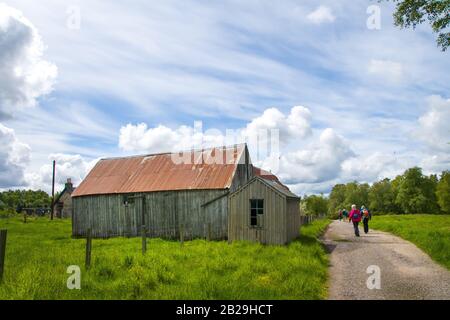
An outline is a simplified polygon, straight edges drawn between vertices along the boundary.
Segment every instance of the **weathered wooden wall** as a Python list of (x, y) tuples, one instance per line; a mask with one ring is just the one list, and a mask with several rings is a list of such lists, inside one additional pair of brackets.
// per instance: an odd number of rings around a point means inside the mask
[(286, 228), (287, 232), (287, 241), (289, 242), (295, 239), (299, 236), (300, 232), (301, 222), (301, 218), (299, 205), (300, 199), (294, 198), (287, 198), (287, 212), (286, 210), (287, 218), (287, 224)]
[(250, 163), (250, 165), (242, 164), (238, 164), (236, 170), (230, 189), (230, 192), (234, 192), (236, 190), (241, 186), (242, 186), (248, 182), (253, 176), (253, 167)]
[[(284, 244), (288, 242), (287, 231), (287, 226), (289, 222), (286, 215), (287, 205), (286, 197), (277, 192), (256, 178), (253, 182), (229, 196), (229, 227), (228, 232), (229, 240), (233, 241), (238, 240), (246, 240), (264, 243), (265, 244)], [(262, 219), (261, 227), (254, 227), (250, 225), (250, 199), (264, 199), (264, 214), (258, 218)]]
[[(184, 191), (175, 191), (144, 193), (145, 198), (144, 215), (148, 237), (175, 238), (179, 236), (180, 226), (184, 225), (186, 235), (192, 237), (207, 237), (210, 223), (212, 239), (225, 239), (227, 235), (227, 197), (225, 196), (204, 207), (202, 205), (228, 192), (228, 190), (188, 190)], [(114, 194), (116, 195), (102, 195), (78, 197), (73, 198), (74, 213), (72, 230), (75, 237), (85, 236), (88, 228), (92, 228), (92, 236), (97, 237), (132, 236), (139, 236), (141, 231), (142, 211), (142, 199), (138, 198), (134, 199), (134, 203), (130, 204), (126, 207), (123, 203), (124, 195)]]
[[(211, 231), (211, 239), (226, 239), (228, 232), (228, 208), (227, 195), (210, 203), (207, 203), (229, 192), (228, 188), (219, 190), (199, 190), (169, 191), (145, 193), (145, 204), (144, 211), (147, 235), (151, 237), (174, 238), (179, 237), (180, 228), (182, 224), (187, 238), (192, 237), (207, 237)], [(72, 198), (73, 207), (72, 232), (75, 237), (85, 236), (88, 228), (91, 228), (93, 237), (140, 236), (142, 222), (142, 199), (137, 199), (126, 208), (123, 203), (124, 199), (124, 194), (113, 194), (111, 195), (99, 195), (75, 197)], [(253, 175), (253, 168), (248, 153), (244, 152), (242, 155), (231, 182), (230, 190), (233, 191), (246, 183)]]

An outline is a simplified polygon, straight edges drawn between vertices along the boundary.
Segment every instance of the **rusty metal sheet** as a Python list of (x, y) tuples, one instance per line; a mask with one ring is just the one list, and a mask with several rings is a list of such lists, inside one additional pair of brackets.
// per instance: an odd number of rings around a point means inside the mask
[(277, 176), (270, 172), (260, 168), (253, 166), (253, 173), (255, 176), (259, 176), (266, 180), (272, 181), (278, 184), (279, 186), (287, 191), (290, 191), (290, 189), (279, 180)]
[(230, 187), (238, 163), (241, 159), (245, 145), (238, 145), (233, 147), (208, 149), (183, 153), (184, 157), (193, 161), (173, 161), (172, 154), (168, 153), (120, 158), (103, 159), (99, 161), (71, 196), (76, 197), (90, 195), (144, 192), (179, 190), (210, 189), (224, 189)]

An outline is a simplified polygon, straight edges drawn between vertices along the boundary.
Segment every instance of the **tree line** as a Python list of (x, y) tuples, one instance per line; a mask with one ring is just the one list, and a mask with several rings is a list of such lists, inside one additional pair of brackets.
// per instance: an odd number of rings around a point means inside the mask
[(0, 192), (0, 211), (11, 213), (20, 212), (24, 208), (50, 208), (51, 204), (51, 197), (44, 191), (40, 190), (36, 191), (30, 190), (7, 190), (9, 191)]
[(417, 213), (440, 214), (450, 214), (450, 171), (445, 171), (439, 176), (434, 174), (427, 176), (422, 173), (422, 169), (418, 167), (407, 169), (402, 175), (399, 175), (392, 180), (387, 178), (376, 182), (371, 185), (354, 181), (346, 184), (338, 184), (333, 187), (328, 197), (321, 195), (317, 195), (305, 196), (301, 201), (300, 207), (303, 213), (315, 215), (325, 213), (331, 216), (336, 216), (339, 209), (349, 209), (352, 204), (359, 206), (364, 205), (370, 209), (373, 214), (387, 213), (392, 214), (413, 214)]

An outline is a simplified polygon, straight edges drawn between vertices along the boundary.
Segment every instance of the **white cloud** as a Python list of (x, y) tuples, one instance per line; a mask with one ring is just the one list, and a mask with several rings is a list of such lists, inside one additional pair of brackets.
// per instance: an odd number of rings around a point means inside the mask
[(0, 117), (10, 116), (14, 109), (23, 107), (34, 106), (38, 97), (49, 93), (52, 89), (53, 84), (57, 74), (57, 67), (53, 64), (41, 59), (44, 51), (44, 46), (40, 36), (37, 30), (29, 20), (25, 18), (21, 12), (0, 2)]
[(25, 167), (30, 161), (30, 147), (18, 140), (13, 129), (6, 127), (0, 123), (0, 146), (1, 144), (0, 153), (0, 188), (18, 187), (24, 185), (25, 181), (24, 177)]
[(41, 189), (48, 192), (51, 192), (52, 176), (52, 166), (51, 161), (56, 160), (55, 179), (55, 187), (56, 191), (61, 190), (69, 177), (76, 187), (85, 177), (99, 159), (95, 159), (90, 162), (79, 155), (59, 154), (51, 154), (48, 159), (49, 164), (43, 165), (39, 171), (27, 173), (25, 176), (27, 183), (27, 187), (34, 189)]
[(287, 143), (295, 138), (299, 139), (307, 137), (312, 134), (311, 123), (311, 113), (308, 108), (301, 106), (296, 106), (291, 109), (290, 114), (286, 116), (276, 108), (266, 109), (261, 116), (257, 117), (247, 124), (244, 133), (245, 136), (250, 138), (250, 140), (254, 139), (261, 131), (279, 130), (280, 142), (283, 143)]
[(225, 132), (213, 129), (204, 130), (200, 121), (194, 127), (183, 125), (175, 129), (162, 125), (149, 128), (147, 124), (141, 123), (136, 125), (128, 124), (120, 129), (119, 142), (119, 146), (123, 151), (142, 153), (187, 150), (194, 148), (223, 145), (230, 145), (236, 143), (248, 142), (255, 148), (268, 145), (271, 138), (271, 130), (278, 130), (280, 142), (286, 144), (293, 140), (308, 137), (312, 132), (310, 123), (311, 119), (311, 114), (308, 108), (297, 106), (291, 109), (289, 114), (286, 115), (276, 108), (271, 108), (264, 111), (262, 115), (257, 117), (248, 123), (245, 127)]
[(394, 177), (399, 174), (402, 174), (408, 165), (413, 166), (415, 165), (405, 158), (397, 159), (395, 155), (388, 154), (377, 151), (373, 153), (369, 154), (360, 154), (356, 157), (349, 158), (342, 163), (342, 170), (341, 179), (344, 181), (351, 181), (355, 180), (359, 182), (365, 182), (370, 183), (377, 180)]
[(428, 175), (429, 174), (434, 174), (439, 173), (446, 170), (450, 170), (450, 154), (446, 153), (437, 153), (437, 154), (425, 156), (422, 160), (419, 165), (422, 169), (423, 167), (423, 172)]
[[(9, 120), (4, 124), (14, 129), (18, 139), (30, 145), (33, 151), (32, 171), (38, 172), (50, 152), (81, 154), (91, 159), (100, 156), (117, 155), (116, 144), (120, 125), (153, 120), (143, 131), (158, 128), (154, 124), (192, 123), (193, 119), (223, 120), (222, 126), (235, 127), (226, 123), (230, 118), (247, 119), (273, 105), (308, 104), (314, 115), (316, 128), (331, 127), (350, 141), (352, 150), (359, 154), (386, 153), (397, 151), (403, 160), (402, 153), (410, 151), (415, 165), (429, 156), (428, 164), (441, 163), (442, 155), (435, 152), (421, 153), (417, 139), (411, 139), (409, 132), (417, 125), (422, 97), (435, 92), (449, 92), (448, 57), (435, 48), (434, 37), (428, 31), (410, 32), (398, 30), (390, 23), (384, 23), (382, 32), (374, 32), (365, 28), (367, 4), (348, 0), (339, 2), (328, 0), (320, 3), (333, 9), (332, 16), (337, 16), (332, 30), (317, 27), (311, 20), (304, 19), (314, 8), (294, 0), (276, 2), (245, 1), (213, 2), (201, 6), (197, 1), (186, 0), (182, 6), (171, 0), (156, 3), (134, 0), (132, 5), (81, 0), (77, 1), (82, 10), (82, 27), (79, 31), (66, 29), (66, 3), (55, 1), (10, 0), (10, 4), (18, 8), (37, 26), (49, 48), (45, 59), (56, 63), (60, 71), (58, 79), (58, 110), (45, 101), (45, 108), (22, 109), (17, 115), (17, 121)], [(169, 139), (130, 141), (130, 152), (148, 152), (132, 150), (169, 150), (184, 133), (179, 127), (168, 125), (159, 131), (170, 130)], [(286, 129), (288, 144), (283, 153), (317, 148), (307, 135), (295, 142)], [(71, 105), (73, 96), (86, 104), (92, 103), (92, 109), (105, 112), (120, 123), (102, 122), (102, 115)], [(362, 159), (354, 159), (349, 172), (352, 177), (361, 174), (362, 180), (377, 174), (367, 173)], [(315, 190), (324, 188), (329, 182), (300, 185)], [(392, 6), (384, 6), (383, 12), (390, 16)], [(260, 159), (269, 166), (277, 159)], [(344, 179), (345, 171), (341, 168), (339, 179)], [(403, 167), (401, 162), (394, 162), (393, 166)], [(392, 86), (398, 82), (405, 86)]]
[(428, 100), (428, 111), (418, 119), (419, 128), (416, 130), (415, 135), (429, 146), (432, 151), (445, 152), (450, 152), (450, 99), (445, 99), (440, 96), (431, 96)]
[(341, 165), (344, 160), (354, 155), (348, 144), (343, 137), (339, 135), (331, 128), (327, 128), (321, 133), (318, 141), (314, 141), (306, 148), (301, 149), (295, 152), (288, 153), (282, 157), (279, 175), (282, 180), (289, 184), (308, 183), (318, 183), (337, 178), (341, 172)]
[(317, 24), (327, 23), (331, 23), (335, 21), (335, 17), (332, 12), (332, 11), (329, 7), (321, 5), (312, 12), (311, 13), (307, 15), (307, 19), (311, 22)]
[(391, 83), (399, 83), (403, 80), (404, 76), (404, 69), (402, 63), (388, 60), (371, 59), (368, 66), (368, 73), (384, 81), (387, 81)]
[(120, 129), (119, 142), (119, 147), (125, 151), (141, 153), (151, 153), (186, 150), (193, 148), (212, 146), (223, 145), (225, 141), (224, 136), (220, 133), (212, 134), (207, 132), (203, 133), (200, 127), (191, 127), (183, 125), (175, 129), (172, 129), (163, 125), (159, 125), (150, 129), (144, 122), (137, 125), (129, 124)]

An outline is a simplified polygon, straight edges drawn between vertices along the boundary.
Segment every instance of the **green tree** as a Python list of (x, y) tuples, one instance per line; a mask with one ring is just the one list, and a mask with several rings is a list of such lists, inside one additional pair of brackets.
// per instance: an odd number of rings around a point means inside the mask
[(346, 190), (346, 185), (342, 184), (338, 184), (333, 187), (329, 197), (329, 206), (328, 213), (331, 217), (332, 216), (336, 215), (339, 209), (343, 209), (346, 205), (345, 206)]
[(435, 194), (436, 187), (437, 183), (433, 177), (425, 177), (422, 173), (421, 168), (415, 167), (407, 170), (404, 174), (398, 187), (398, 193), (396, 197), (396, 204), (400, 206), (404, 213), (436, 213), (437, 205), (436, 198), (431, 194)]
[(369, 207), (372, 213), (390, 213), (397, 212), (397, 208), (395, 202), (395, 196), (392, 185), (390, 179), (386, 179), (376, 182), (370, 187), (369, 192)]
[(304, 205), (303, 208), (304, 208), (304, 212), (309, 215), (313, 215), (326, 214), (328, 211), (328, 199), (322, 195), (318, 196), (319, 195), (313, 195), (309, 196), (305, 196), (303, 200), (302, 201)]
[(368, 202), (369, 186), (368, 184), (360, 184), (356, 182), (351, 182), (346, 185), (345, 201), (346, 207), (350, 206), (355, 203), (358, 207), (362, 205), (364, 205), (368, 206)]
[(445, 52), (450, 44), (450, 33), (448, 29), (450, 21), (450, 0), (389, 0), (396, 3), (396, 10), (393, 15), (395, 25), (402, 28), (415, 28), (426, 21), (428, 21), (431, 26), (433, 31), (437, 34), (437, 45)]
[(448, 214), (450, 214), (450, 172), (445, 170), (442, 174), (440, 179), (437, 185), (436, 192), (437, 200), (441, 210), (442, 211)]
[(51, 197), (45, 192), (41, 190), (36, 191), (28, 190), (8, 190), (0, 193), (0, 200), (5, 208), (9, 210), (16, 210), (17, 207), (49, 207), (51, 203)]

